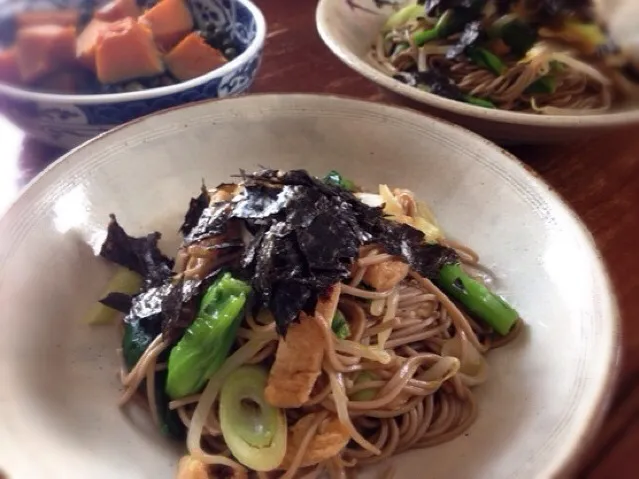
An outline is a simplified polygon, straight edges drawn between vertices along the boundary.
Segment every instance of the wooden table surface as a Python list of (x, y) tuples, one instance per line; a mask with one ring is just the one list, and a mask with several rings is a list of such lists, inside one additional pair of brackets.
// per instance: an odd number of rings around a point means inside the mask
[[(584, 221), (594, 236), (607, 264), (617, 293), (622, 315), (622, 358), (620, 378), (608, 416), (589, 453), (583, 459), (578, 477), (622, 479), (639, 477), (639, 318), (634, 317), (639, 308), (639, 127), (634, 131), (610, 134), (596, 139), (586, 138), (570, 145), (537, 147), (519, 146), (510, 150), (526, 162), (562, 195)], [(253, 92), (321, 92), (352, 96), (374, 101), (385, 101), (376, 86), (355, 74), (333, 57), (318, 37), (314, 23), (315, 2), (311, 0), (255, 0), (264, 11), (269, 27), (269, 31), (264, 61)], [(0, 162), (0, 211), (10, 203), (29, 180), (63, 152), (24, 138), (23, 133), (0, 117), (0, 146), (3, 158)]]

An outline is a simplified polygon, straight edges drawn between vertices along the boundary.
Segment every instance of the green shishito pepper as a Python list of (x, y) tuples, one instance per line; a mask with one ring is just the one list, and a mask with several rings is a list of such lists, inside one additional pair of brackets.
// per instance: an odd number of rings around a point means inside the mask
[(448, 264), (441, 268), (438, 279), (438, 283), (445, 292), (457, 300), (471, 313), (488, 324), (498, 333), (503, 336), (508, 334), (520, 316), (504, 299), (492, 292), (484, 285), (469, 276), (464, 272), (459, 264)]
[(171, 351), (168, 362), (168, 372), (166, 390), (169, 396), (174, 399), (183, 397), (199, 392), (210, 378), (221, 366), (227, 357), (236, 335), (243, 309), (250, 291), (250, 286), (243, 282), (232, 277), (230, 273), (225, 273), (205, 293), (195, 320), (187, 330), (182, 338)]

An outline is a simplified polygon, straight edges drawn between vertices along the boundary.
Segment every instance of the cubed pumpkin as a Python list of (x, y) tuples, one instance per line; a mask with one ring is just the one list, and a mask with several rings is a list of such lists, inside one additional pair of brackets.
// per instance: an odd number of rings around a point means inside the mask
[(207, 44), (198, 32), (193, 32), (188, 35), (165, 56), (165, 63), (167, 68), (175, 77), (181, 81), (186, 81), (207, 73), (224, 64), (226, 60), (221, 52)]
[(98, 38), (96, 52), (96, 70), (98, 78), (103, 84), (115, 83), (141, 77), (155, 76), (163, 72), (164, 68), (160, 53), (155, 44), (150, 29), (130, 18), (126, 18), (117, 22), (111, 23), (107, 29), (101, 32)]
[(159, 48), (164, 52), (168, 52), (184, 38), (194, 27), (194, 22), (190, 11), (184, 0), (160, 0), (156, 5), (139, 17), (139, 22), (149, 27), (153, 33), (154, 38)]
[(59, 68), (61, 66), (75, 61), (76, 28), (53, 25), (43, 25), (22, 28), (18, 30), (16, 42), (17, 61), (23, 82), (29, 83)]
[(97, 43), (101, 33), (109, 28), (110, 23), (99, 19), (93, 18), (78, 36), (76, 42), (75, 53), (78, 60), (85, 68), (95, 71), (96, 67), (95, 63), (96, 63), (95, 57), (96, 55)]

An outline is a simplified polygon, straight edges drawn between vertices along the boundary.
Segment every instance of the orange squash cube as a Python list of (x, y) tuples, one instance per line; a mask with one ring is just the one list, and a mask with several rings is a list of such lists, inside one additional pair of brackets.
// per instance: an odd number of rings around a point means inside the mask
[(149, 27), (153, 33), (155, 41), (159, 48), (164, 52), (168, 52), (194, 28), (194, 22), (189, 9), (184, 0), (159, 0), (161, 1), (139, 17), (139, 22)]
[(79, 19), (79, 12), (74, 9), (63, 9), (61, 10), (45, 10), (25, 11), (16, 15), (16, 22), (18, 29), (26, 27), (47, 25), (70, 26), (76, 26)]
[(17, 60), (16, 47), (11, 48), (6, 50), (0, 51), (0, 82), (16, 85), (21, 83), (21, 76)]
[(94, 12), (94, 18), (96, 19), (110, 22), (120, 20), (127, 17), (136, 18), (140, 15), (141, 12), (137, 4), (136, 0), (113, 0)]
[(94, 18), (89, 23), (79, 35), (77, 38), (75, 50), (76, 57), (81, 64), (86, 68), (95, 72), (96, 67), (95, 63), (95, 59), (98, 40), (102, 32), (109, 28), (110, 23), (105, 21)]
[(226, 60), (220, 51), (207, 44), (200, 34), (195, 31), (188, 35), (165, 56), (165, 63), (167, 68), (175, 77), (181, 81), (186, 81), (205, 74), (226, 63)]
[(76, 27), (66, 27), (54, 25), (43, 25), (21, 28), (17, 33), (16, 45), (17, 51), (17, 61), (23, 81), (29, 83), (53, 71), (66, 64), (73, 63), (75, 57)]
[(100, 33), (97, 43), (96, 56), (96, 70), (98, 78), (103, 84), (115, 83), (135, 78), (159, 75), (164, 71), (164, 65), (161, 59), (161, 55), (154, 42), (152, 32), (143, 25), (138, 23), (133, 18), (126, 18), (117, 22), (111, 23), (108, 28)]

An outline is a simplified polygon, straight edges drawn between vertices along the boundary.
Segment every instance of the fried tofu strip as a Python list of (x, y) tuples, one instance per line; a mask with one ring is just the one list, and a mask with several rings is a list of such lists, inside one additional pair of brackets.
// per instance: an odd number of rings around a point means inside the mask
[(402, 261), (397, 259), (393, 259), (381, 263), (369, 266), (364, 274), (363, 281), (378, 291), (387, 291), (393, 288), (406, 277), (409, 271), (409, 265)]
[[(283, 408), (294, 408), (302, 406), (309, 398), (316, 381), (321, 372), (321, 367), (324, 354), (324, 344), (322, 326), (302, 312), (299, 322), (289, 326), (286, 338), (280, 338), (274, 364), (271, 369), (265, 395), (266, 400), (273, 406)], [(332, 320), (338, 302), (340, 291), (339, 285), (334, 285), (329, 293), (318, 300), (314, 316), (323, 320), (328, 317)]]
[[(341, 423), (336, 415), (332, 414), (322, 421), (304, 453), (300, 467), (304, 468), (315, 465), (325, 460), (335, 456), (349, 443), (350, 436), (346, 427)], [(298, 451), (312, 424), (317, 420), (320, 413), (310, 413), (303, 417), (294, 425), (289, 430), (287, 442), (287, 450), (280, 469), (288, 469), (291, 465)]]

